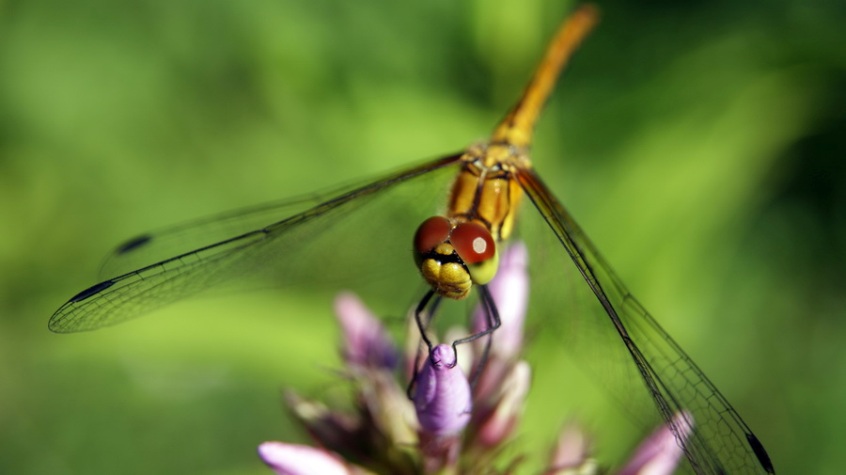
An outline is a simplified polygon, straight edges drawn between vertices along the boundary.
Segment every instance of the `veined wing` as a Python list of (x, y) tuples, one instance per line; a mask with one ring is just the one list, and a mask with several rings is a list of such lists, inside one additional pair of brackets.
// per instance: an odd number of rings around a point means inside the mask
[[(173, 228), (160, 235), (146, 235), (119, 246), (110, 260), (112, 268), (122, 268), (128, 262), (146, 262), (139, 268), (105, 280), (77, 294), (55, 312), (48, 324), (51, 331), (62, 333), (85, 331), (116, 324), (236, 279), (263, 276), (277, 279), (282, 285), (313, 280), (353, 281), (354, 274), (345, 280), (342, 273), (352, 274), (363, 268), (379, 266), (376, 256), (356, 254), (363, 261), (337, 270), (326, 256), (343, 255), (349, 246), (350, 232), (359, 230), (388, 252), (406, 259), (411, 272), (415, 272), (409, 252), (411, 235), (401, 243), (385, 242), (384, 229), (378, 229), (378, 219), (396, 218), (398, 229), (415, 229), (416, 224), (439, 206), (432, 201), (442, 201), (445, 193), (438, 193), (423, 177), (433, 178), (444, 186), (455, 173), (462, 154), (456, 154), (406, 169), (334, 197), (298, 213), (249, 231), (243, 231), (244, 226), (287, 206), (255, 208), (240, 219), (228, 214), (217, 220), (201, 220), (192, 225)], [(395, 196), (398, 188), (421, 203), (419, 212), (391, 213), (408, 201)], [(221, 229), (241, 232), (210, 244), (203, 232)], [(360, 208), (373, 208), (374, 201), (382, 203), (379, 210), (361, 213)], [(179, 250), (175, 255), (161, 259), (162, 251)], [(424, 191), (434, 191), (427, 199)]]
[(107, 280), (153, 264), (203, 248), (209, 247), (235, 237), (243, 235), (262, 229), (271, 223), (276, 223), (314, 207), (327, 200), (327, 196), (341, 196), (356, 188), (351, 186), (344, 189), (339, 189), (328, 195), (306, 196), (239, 209), (160, 229), (133, 237), (116, 246), (104, 260), (97, 276), (102, 280)]
[[(612, 326), (622, 342), (616, 344), (617, 352), (610, 357), (626, 358), (634, 362), (647, 392), (633, 388), (632, 395), (628, 392), (617, 394), (632, 407), (645, 410), (643, 396), (648, 394), (665, 423), (669, 424), (679, 439), (680, 428), (673, 421), (674, 415), (685, 411), (692, 414), (693, 432), (684, 443), (684, 451), (694, 471), (699, 474), (775, 473), (764, 447), (735, 410), (690, 358), (629, 292), (565, 208), (532, 170), (522, 169), (515, 173), (517, 179), (560, 243), (564, 247), (598, 302), (587, 315), (546, 315), (545, 320), (581, 319), (584, 326), (601, 326), (606, 336), (613, 333)], [(579, 359), (598, 371), (604, 369), (603, 364), (595, 359)], [(584, 319), (594, 319), (600, 323), (585, 322)], [(578, 338), (570, 333), (565, 339)], [(627, 368), (635, 368), (630, 362)], [(607, 346), (614, 352), (613, 345)], [(607, 314), (607, 321), (601, 313)]]

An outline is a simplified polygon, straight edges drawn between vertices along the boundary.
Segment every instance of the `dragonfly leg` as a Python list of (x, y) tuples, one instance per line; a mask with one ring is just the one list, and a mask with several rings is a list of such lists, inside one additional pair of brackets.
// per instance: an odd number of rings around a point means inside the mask
[(440, 297), (437, 297), (433, 303), (429, 312), (426, 312), (426, 308), (431, 300), (435, 293), (433, 290), (429, 290), (421, 300), (415, 311), (415, 318), (420, 334), (421, 339), (426, 345), (430, 353), (432, 351), (433, 345), (427, 333), (427, 329), (434, 315), (434, 313), (440, 302)]
[[(501, 326), (501, 320), (497, 307), (489, 290), (486, 285), (479, 285), (481, 303), (488, 328), (460, 339), (454, 340), (451, 345), (456, 357), (456, 365), (458, 360), (458, 353), (457, 346), (474, 341), (483, 337), (488, 337), (481, 357), (473, 372), (470, 382), (474, 387), (486, 364), (492, 343), (492, 333)], [(432, 353), (433, 344), (427, 333), (428, 327), (443, 299), (433, 291), (429, 290), (415, 309), (415, 318), (421, 337), (427, 348), (427, 355)], [(407, 393), (410, 398), (418, 376), (422, 354), (418, 350), (413, 367), (414, 372), (407, 388)], [(431, 308), (427, 309), (431, 301)]]
[(453, 341), (452, 346), (456, 356), (456, 361), (458, 360), (457, 353), (457, 345), (471, 342), (483, 337), (487, 337), (482, 355), (481, 355), (470, 379), (471, 386), (475, 386), (487, 362), (492, 342), (492, 338), (493, 332), (501, 326), (501, 319), (497, 307), (489, 290), (486, 284), (478, 286), (480, 294), (480, 300), (487, 324), (487, 328), (481, 331), (460, 339)]
[[(432, 320), (437, 309), (442, 300), (441, 296), (435, 294), (434, 290), (429, 290), (423, 297), (415, 310), (415, 318), (422, 342), (425, 343), (427, 349), (426, 353), (427, 357), (432, 352), (433, 344), (428, 335), (427, 329)], [(418, 347), (413, 368), (413, 374), (407, 388), (407, 396), (412, 400), (413, 391), (419, 372), (421, 361), (423, 354)], [(432, 307), (427, 311), (430, 301)], [(431, 297), (435, 297), (434, 301)]]

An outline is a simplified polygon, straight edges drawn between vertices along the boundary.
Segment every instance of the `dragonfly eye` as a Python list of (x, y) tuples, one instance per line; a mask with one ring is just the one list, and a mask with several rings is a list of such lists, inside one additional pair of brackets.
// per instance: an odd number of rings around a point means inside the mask
[(451, 232), (450, 241), (458, 255), (467, 267), (473, 282), (482, 285), (487, 284), (495, 275), (498, 265), (498, 255), (496, 243), (488, 229), (479, 223), (470, 221), (460, 224)]
[(435, 216), (425, 220), (418, 228), (414, 238), (414, 247), (415, 255), (419, 260), (422, 255), (431, 252), (434, 248), (448, 240), (451, 229), (451, 225), (448, 219), (442, 216)]

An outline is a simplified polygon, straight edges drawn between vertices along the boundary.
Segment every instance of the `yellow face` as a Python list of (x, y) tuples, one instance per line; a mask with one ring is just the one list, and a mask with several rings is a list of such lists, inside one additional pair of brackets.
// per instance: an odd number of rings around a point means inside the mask
[(454, 222), (445, 217), (438, 216), (430, 218), (423, 222), (417, 231), (414, 241), (415, 260), (424, 278), (438, 294), (448, 298), (461, 299), (467, 296), (473, 284), (485, 285), (495, 276), (498, 265), (498, 254), (496, 244), (489, 230), (477, 221)]

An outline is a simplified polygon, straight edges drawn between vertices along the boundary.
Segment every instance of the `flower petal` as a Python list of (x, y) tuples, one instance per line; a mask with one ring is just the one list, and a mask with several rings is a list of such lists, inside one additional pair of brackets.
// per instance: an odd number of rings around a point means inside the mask
[(686, 412), (676, 414), (672, 421), (668, 424), (663, 425), (640, 444), (632, 458), (620, 472), (620, 475), (668, 475), (674, 472), (683, 454), (682, 444), (692, 432), (692, 415)]
[(326, 451), (309, 446), (276, 442), (266, 442), (259, 445), (258, 452), (263, 461), (279, 475), (309, 475), (313, 474), (332, 475), (348, 475), (353, 474), (339, 458)]
[(518, 361), (511, 369), (503, 380), (498, 399), (493, 411), (480, 425), (478, 434), (479, 442), (485, 446), (492, 447), (502, 443), (513, 431), (523, 411), (525, 400), (531, 383), (531, 370), (529, 364), (524, 361)]
[(346, 292), (338, 295), (335, 301), (335, 312), (344, 333), (344, 346), (343, 350), (344, 358), (349, 365), (373, 368), (393, 369), (398, 361), (398, 352), (381, 323), (360, 300), (355, 294)]
[[(506, 360), (516, 357), (521, 350), (523, 341), (523, 328), (528, 305), (529, 287), (529, 279), (527, 270), (528, 258), (528, 252), (525, 244), (520, 241), (515, 241), (503, 252), (499, 270), (493, 280), (487, 285), (496, 305), (502, 325), (494, 334), (491, 350), (493, 355)], [(486, 314), (481, 304), (474, 311), (473, 322), (474, 332), (480, 332), (489, 327)]]
[(548, 467), (544, 475), (572, 475), (593, 474), (598, 472), (597, 462), (590, 455), (590, 442), (584, 432), (574, 423), (570, 423), (560, 433)]
[(372, 371), (366, 374), (366, 378), (359, 383), (359, 396), (363, 404), (361, 407), (362, 419), (367, 422), (364, 427), (369, 428), (372, 439), (374, 431), (378, 433), (378, 439), (385, 440), (394, 447), (409, 447), (417, 444), (417, 421), (415, 417), (413, 404), (409, 399), (405, 387), (400, 387), (392, 374), (386, 372)]
[(451, 346), (443, 344), (434, 347), (418, 376), (413, 397), (415, 407), (422, 431), (435, 436), (444, 436), (456, 434), (466, 426), (470, 419), (472, 403), (469, 383), (465, 375), (456, 363), (456, 356)]
[(362, 441), (368, 439), (365, 437), (367, 428), (359, 416), (328, 408), (322, 403), (302, 398), (290, 389), (285, 394), (284, 400), (292, 414), (320, 446), (332, 451), (340, 452), (348, 455), (366, 452), (366, 448), (362, 448)]

